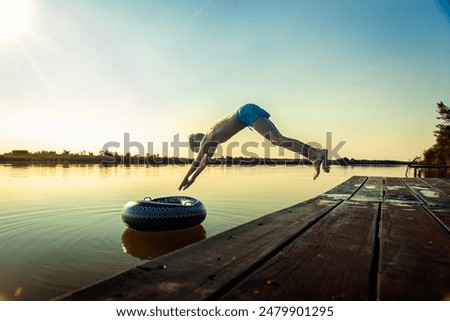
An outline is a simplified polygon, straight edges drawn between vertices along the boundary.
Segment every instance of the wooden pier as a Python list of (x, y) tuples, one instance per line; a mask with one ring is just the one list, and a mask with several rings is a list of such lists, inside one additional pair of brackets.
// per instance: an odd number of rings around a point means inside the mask
[(315, 198), (276, 212), (150, 261), (142, 265), (80, 290), (60, 297), (55, 300), (300, 300), (450, 300), (450, 179), (391, 178), (354, 176), (327, 192)]

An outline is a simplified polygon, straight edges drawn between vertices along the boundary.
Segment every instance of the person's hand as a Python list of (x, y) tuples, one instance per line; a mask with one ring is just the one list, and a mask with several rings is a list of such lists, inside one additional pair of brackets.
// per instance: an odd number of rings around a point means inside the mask
[(187, 177), (185, 178), (184, 178), (180, 185), (178, 189), (179, 191), (183, 189), (188, 183), (189, 182)]
[(189, 180), (188, 178), (184, 178), (178, 189), (179, 191), (181, 190), (185, 190), (194, 183), (195, 179), (191, 179)]

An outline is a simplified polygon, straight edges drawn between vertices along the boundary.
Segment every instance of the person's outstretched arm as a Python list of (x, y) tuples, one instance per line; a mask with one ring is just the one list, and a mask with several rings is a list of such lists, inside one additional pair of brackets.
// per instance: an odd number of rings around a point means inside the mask
[(217, 146), (217, 144), (204, 144), (200, 149), (199, 153), (196, 158), (191, 164), (190, 168), (185, 176), (178, 189), (179, 190), (185, 190), (193, 184), (195, 180), (206, 167), (209, 162), (211, 157), (212, 157)]
[(178, 189), (179, 190), (184, 190), (186, 189), (193, 184), (195, 180), (202, 171), (206, 168), (207, 164), (207, 155), (204, 155), (204, 157), (201, 161), (195, 160), (191, 164), (191, 166), (184, 178)]

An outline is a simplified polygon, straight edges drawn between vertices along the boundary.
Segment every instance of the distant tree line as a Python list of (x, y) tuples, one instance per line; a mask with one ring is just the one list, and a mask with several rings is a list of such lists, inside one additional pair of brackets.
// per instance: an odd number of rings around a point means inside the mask
[[(450, 109), (442, 101), (437, 104), (437, 113), (440, 115), (436, 118), (442, 120), (442, 122), (435, 126), (438, 128), (434, 131), (434, 135), (436, 138), (436, 142), (428, 149), (424, 151), (424, 159), (423, 163), (427, 164), (446, 165), (450, 165)], [(428, 177), (434, 176), (441, 177), (446, 177), (450, 176), (450, 170), (447, 168), (441, 168), (437, 169), (426, 169), (424, 174)]]
[(66, 163), (78, 164), (101, 163), (102, 155), (96, 155), (92, 152), (83, 151), (74, 153), (64, 149), (62, 153), (58, 153), (55, 151), (48, 151), (44, 150), (36, 152), (30, 152), (27, 150), (14, 150), (10, 152), (0, 155), (0, 162), (5, 163), (13, 163), (18, 162), (22, 163), (39, 164), (39, 163), (46, 164), (68, 164)]
[[(30, 152), (27, 150), (14, 150), (0, 156), (0, 163), (50, 164), (99, 164), (103, 166), (132, 165), (178, 165), (189, 164), (194, 160), (187, 158), (178, 157), (160, 156), (159, 154), (135, 155), (128, 153), (124, 155), (118, 154), (117, 152), (101, 151), (97, 154), (91, 152), (83, 151), (75, 153), (65, 150), (61, 153), (54, 151), (46, 151)], [(288, 166), (305, 165), (311, 165), (310, 161), (302, 158), (290, 159), (281, 159), (242, 157), (220, 157), (212, 159), (211, 165), (236, 165), (247, 166), (264, 165), (271, 166), (284, 165)], [(399, 165), (406, 164), (405, 162), (389, 160), (360, 160), (345, 158), (330, 161), (332, 165), (346, 166), (351, 165)]]

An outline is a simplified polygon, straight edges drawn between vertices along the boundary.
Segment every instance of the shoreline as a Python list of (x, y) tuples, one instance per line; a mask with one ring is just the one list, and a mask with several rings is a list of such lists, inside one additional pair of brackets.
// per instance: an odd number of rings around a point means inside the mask
[[(8, 158), (0, 156), (0, 165), (92, 165), (97, 165), (101, 167), (132, 166), (157, 166), (180, 165), (190, 165), (194, 160), (169, 157), (164, 157), (157, 159), (149, 159), (145, 157), (126, 159), (120, 158), (106, 161), (101, 157), (90, 158), (88, 159), (54, 157), (50, 158), (30, 158), (26, 157), (16, 158)], [(230, 158), (226, 159), (213, 159), (209, 165), (212, 166), (292, 166), (313, 165), (309, 160), (301, 159), (289, 159), (241, 158)], [(335, 166), (402, 166), (407, 165), (411, 162), (404, 161), (388, 160), (330, 160), (330, 165)]]

